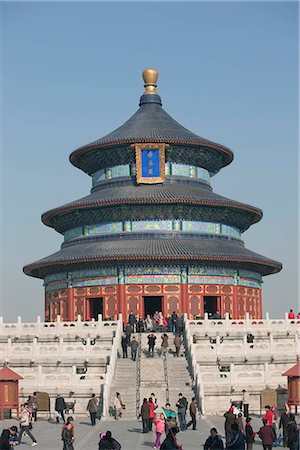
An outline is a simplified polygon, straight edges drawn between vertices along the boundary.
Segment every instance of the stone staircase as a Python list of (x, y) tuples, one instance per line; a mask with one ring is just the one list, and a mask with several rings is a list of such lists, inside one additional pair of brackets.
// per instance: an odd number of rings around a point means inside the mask
[(194, 394), (192, 386), (193, 382), (188, 370), (187, 366), (188, 366), (185, 356), (175, 357), (168, 355), (167, 360), (167, 371), (169, 394), (169, 403), (171, 404), (171, 408), (176, 410), (175, 406), (178, 399), (178, 394), (182, 393), (190, 404), (192, 398)]
[[(121, 419), (130, 420), (137, 418), (136, 406), (137, 398), (141, 406), (144, 397), (148, 399), (153, 392), (158, 401), (158, 408), (155, 412), (160, 412), (162, 406), (165, 406), (169, 396), (169, 400), (172, 409), (176, 410), (176, 403), (180, 392), (186, 397), (189, 403), (194, 394), (192, 388), (192, 380), (187, 368), (188, 365), (184, 353), (184, 349), (182, 346), (180, 357), (175, 357), (173, 341), (174, 337), (173, 333), (167, 333), (169, 337), (169, 352), (166, 359), (160, 356), (161, 350), (161, 333), (156, 333), (157, 338), (155, 350), (153, 358), (148, 352), (148, 345), (147, 334), (145, 333), (141, 335), (141, 351), (136, 362), (131, 361), (130, 356), (130, 350), (128, 359), (118, 358), (114, 380), (111, 388), (110, 403), (113, 407), (116, 392), (120, 392), (121, 396), (126, 406)], [(137, 379), (139, 375), (139, 389), (137, 392)]]
[[(137, 362), (133, 362), (130, 358), (119, 358), (117, 362), (116, 370), (113, 382), (111, 386), (110, 405), (113, 406), (116, 394), (116, 392), (119, 392), (126, 407), (122, 414), (122, 419), (129, 420), (136, 418), (136, 366)], [(130, 350), (129, 352), (128, 352), (130, 357)]]
[(140, 396), (141, 400), (145, 397), (149, 397), (153, 391), (157, 399), (159, 407), (164, 406), (167, 401), (167, 396), (169, 393), (169, 400), (172, 409), (176, 409), (175, 405), (178, 399), (178, 394), (181, 393), (186, 397), (189, 403), (194, 395), (192, 387), (193, 382), (188, 370), (188, 364), (184, 352), (184, 346), (181, 347), (180, 357), (175, 357), (175, 348), (173, 343), (174, 337), (173, 333), (166, 333), (169, 338), (169, 351), (166, 360), (166, 373), (164, 365), (164, 358), (159, 357), (161, 346), (161, 333), (156, 333), (157, 338), (155, 351), (153, 359), (148, 353), (147, 338), (146, 333), (142, 337), (141, 377)]

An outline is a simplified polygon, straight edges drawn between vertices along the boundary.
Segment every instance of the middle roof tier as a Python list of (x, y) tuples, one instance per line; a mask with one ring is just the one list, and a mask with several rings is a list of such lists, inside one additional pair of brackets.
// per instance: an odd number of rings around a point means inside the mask
[(197, 220), (221, 223), (237, 227), (241, 232), (245, 231), (253, 224), (259, 221), (262, 217), (262, 211), (258, 208), (223, 197), (197, 184), (175, 184), (140, 185), (123, 184), (104, 187), (78, 200), (48, 211), (42, 215), (42, 220), (45, 225), (52, 227), (57, 231), (62, 233), (77, 226), (94, 224), (102, 221), (131, 220), (176, 219)]

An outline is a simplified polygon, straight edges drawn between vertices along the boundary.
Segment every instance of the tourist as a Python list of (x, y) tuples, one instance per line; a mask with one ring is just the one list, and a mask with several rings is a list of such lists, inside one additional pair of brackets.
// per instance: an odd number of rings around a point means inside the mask
[(63, 421), (63, 423), (65, 423), (64, 410), (66, 409), (66, 405), (65, 400), (60, 394), (57, 394), (57, 397), (55, 401), (55, 410), (57, 414), (56, 417), (56, 421), (58, 424), (61, 417)]
[(74, 450), (73, 443), (75, 439), (74, 434), (74, 425), (72, 422), (72, 421), (67, 420), (63, 427), (62, 432), (62, 439), (64, 444), (63, 449), (64, 450)]
[(9, 430), (10, 434), (9, 438), (9, 442), (12, 447), (18, 445), (19, 441), (18, 429), (17, 426), (11, 426)]
[(167, 403), (166, 403), (165, 407), (166, 408), (162, 407), (162, 410), (166, 420), (165, 427), (166, 435), (170, 429), (174, 427), (176, 428), (178, 426), (176, 418), (177, 416), (176, 412), (172, 410), (169, 402)]
[(218, 309), (212, 317), (212, 319), (217, 319), (215, 320), (221, 319), (221, 315), (219, 310)]
[(159, 449), (161, 445), (160, 440), (163, 433), (165, 429), (165, 418), (163, 413), (159, 414), (156, 414), (156, 418), (154, 420), (155, 429), (156, 435), (156, 439), (154, 444), (154, 448), (158, 448)]
[(172, 319), (170, 315), (169, 314), (166, 320), (167, 324), (167, 330), (168, 332), (172, 332)]
[(98, 447), (99, 450), (103, 449), (110, 450), (120, 450), (121, 448), (121, 447), (120, 443), (113, 438), (112, 435), (111, 431), (107, 431), (104, 437), (100, 439)]
[(152, 427), (153, 421), (155, 417), (155, 411), (154, 413), (155, 408), (155, 404), (153, 402), (152, 397), (150, 397), (147, 402), (149, 406), (150, 410), (149, 419), (149, 430), (152, 431)]
[(168, 335), (164, 333), (161, 337), (162, 341), (161, 343), (162, 353), (163, 356), (167, 356), (168, 346), (169, 345), (168, 342)]
[(239, 430), (237, 422), (233, 422), (231, 426), (231, 436), (229, 440), (226, 444), (226, 448), (229, 449), (233, 449), (244, 450), (245, 448), (245, 442), (246, 438), (244, 434), (241, 432)]
[(191, 420), (187, 423), (186, 427), (188, 428), (190, 425), (194, 425), (193, 426), (192, 430), (196, 430), (196, 419), (197, 409), (197, 405), (195, 397), (193, 397), (191, 402), (190, 405), (189, 410), (191, 418)]
[(154, 393), (151, 393), (151, 397), (153, 402), (155, 406), (154, 410), (155, 409), (159, 408), (158, 407), (158, 405), (157, 398), (156, 398)]
[(231, 429), (232, 424), (236, 423), (236, 416), (233, 412), (233, 406), (231, 406), (228, 411), (224, 414), (225, 420), (225, 425), (224, 423), (225, 428), (225, 432), (226, 442), (228, 442), (231, 438), (233, 433), (232, 428)]
[(28, 404), (26, 402), (25, 404), (21, 404), (21, 413), (19, 421), (20, 423), (19, 444), (21, 443), (22, 436), (25, 431), (30, 438), (31, 438), (32, 442), (31, 446), (36, 446), (37, 442), (30, 430), (32, 429), (31, 416), (30, 412), (28, 408)]
[(219, 436), (216, 428), (211, 428), (210, 432), (210, 436), (207, 439), (204, 445), (204, 450), (220, 450), (224, 449), (224, 445), (222, 440), (220, 436)]
[(176, 322), (176, 333), (180, 335), (184, 334), (183, 333), (183, 316), (179, 317), (177, 317)]
[(283, 433), (282, 431), (283, 437), (283, 446), (285, 447), (287, 446), (288, 434), (288, 425), (290, 418), (289, 412), (285, 411), (281, 414), (279, 425), (279, 429), (281, 429), (282, 427)]
[(174, 427), (169, 429), (166, 437), (160, 447), (161, 450), (171, 450), (182, 449), (182, 445), (181, 447), (177, 442), (176, 437), (176, 435), (179, 431), (178, 427)]
[(300, 319), (300, 312), (298, 312), (297, 317), (297, 319)]
[(142, 419), (142, 423), (143, 433), (148, 433), (149, 431), (149, 423), (150, 411), (150, 407), (148, 403), (146, 398), (144, 398), (143, 401), (143, 403), (141, 407), (141, 411), (140, 415)]
[(146, 320), (146, 327), (147, 331), (151, 331), (152, 333), (153, 329), (153, 321), (150, 315), (148, 314), (147, 313)]
[(91, 421), (91, 425), (94, 426), (96, 425), (96, 416), (98, 409), (98, 401), (94, 394), (94, 392), (88, 402), (86, 410), (89, 412)]
[(263, 420), (266, 420), (268, 426), (273, 426), (273, 413), (270, 406), (268, 405), (266, 405), (265, 408), (265, 415), (263, 416)]
[(158, 315), (157, 324), (158, 322), (159, 331), (161, 331), (161, 333), (163, 328), (164, 322), (164, 318), (162, 312), (159, 312)]
[(37, 412), (39, 405), (38, 400), (36, 394), (36, 392), (34, 392), (33, 395), (28, 397), (28, 401), (27, 402), (32, 415), (32, 420), (33, 422), (37, 421)]
[(180, 336), (180, 335), (177, 334), (174, 339), (175, 352), (177, 357), (179, 357), (180, 353), (180, 348), (182, 344), (182, 340)]
[(133, 335), (133, 337), (130, 343), (129, 344), (129, 345), (131, 349), (131, 359), (134, 361), (136, 361), (136, 357), (138, 346), (139, 348), (139, 343), (137, 342), (135, 337)]
[(288, 319), (292, 320), (295, 319), (295, 315), (292, 309), (291, 308), (288, 314)]
[(297, 425), (295, 419), (295, 415), (291, 413), (289, 415), (289, 419), (287, 433), (287, 446), (290, 450), (294, 450), (296, 441), (297, 439), (298, 432)]
[(132, 333), (133, 333), (137, 330), (135, 330), (137, 321), (136, 316), (132, 313), (134, 312), (130, 312), (129, 316), (128, 317), (128, 322), (131, 328)]
[(243, 406), (243, 413), (245, 418), (247, 418), (249, 415), (249, 410), (250, 396), (248, 392), (244, 389), (242, 391), (243, 396), (242, 400)]
[(128, 342), (126, 334), (123, 334), (123, 335), (121, 339), (121, 345), (123, 354), (123, 358), (127, 358), (128, 356)]
[(273, 414), (273, 425), (275, 428), (276, 433), (279, 427), (280, 418), (279, 413), (277, 409), (276, 405), (272, 405), (271, 410)]
[(171, 316), (172, 324), (172, 332), (175, 333), (176, 331), (176, 325), (178, 316), (176, 312), (174, 310)]
[(238, 413), (236, 420), (240, 432), (244, 432), (243, 414), (242, 413)]
[(10, 442), (9, 441), (10, 433), (9, 429), (4, 429), (2, 432), (0, 439), (0, 450), (10, 450), (11, 448)]
[(179, 397), (177, 403), (176, 402), (177, 411), (178, 415), (179, 425), (181, 431), (185, 431), (187, 427), (186, 420), (186, 413), (188, 405), (187, 399), (181, 394), (183, 393), (179, 393)]
[(125, 329), (125, 333), (127, 340), (127, 344), (129, 345), (131, 339), (131, 335), (132, 331), (131, 326), (130, 324), (126, 324)]
[(137, 332), (143, 333), (145, 329), (144, 320), (141, 318), (139, 318), (137, 325)]
[(152, 357), (154, 356), (154, 352), (156, 337), (154, 334), (154, 333), (147, 335), (148, 342), (148, 346), (149, 352)]
[(253, 420), (249, 417), (246, 418), (245, 434), (246, 436), (247, 450), (252, 450), (253, 445), (255, 436), (255, 434), (251, 425), (251, 420)]
[(276, 434), (274, 429), (272, 425), (269, 425), (269, 421), (265, 418), (261, 421), (263, 421), (263, 427), (261, 427), (258, 433), (258, 435), (262, 441), (262, 443), (264, 450), (271, 450), (274, 442), (276, 439)]
[(116, 396), (114, 401), (115, 419), (116, 420), (117, 420), (122, 417), (122, 410), (125, 409), (125, 405), (122, 400), (121, 396), (119, 392), (116, 392)]

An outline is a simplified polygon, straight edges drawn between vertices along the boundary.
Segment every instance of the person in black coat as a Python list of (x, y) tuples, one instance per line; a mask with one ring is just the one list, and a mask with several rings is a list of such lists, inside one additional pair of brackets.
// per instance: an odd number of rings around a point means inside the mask
[(287, 446), (288, 434), (288, 423), (290, 419), (289, 418), (289, 413), (287, 413), (286, 411), (282, 413), (280, 418), (279, 429), (281, 429), (282, 427), (283, 433), (283, 446), (285, 447)]
[(296, 441), (297, 439), (298, 432), (297, 425), (295, 419), (295, 415), (291, 413), (289, 415), (289, 419), (287, 433), (288, 434), (287, 441), (287, 446), (290, 450), (294, 450)]
[(210, 431), (210, 435), (206, 441), (204, 445), (204, 450), (222, 450), (224, 449), (224, 445), (222, 440), (218, 434), (217, 430), (216, 428), (212, 428)]
[(128, 345), (127, 336), (124, 334), (121, 339), (122, 353), (123, 351), (123, 358), (127, 358), (128, 356)]
[(64, 424), (65, 422), (64, 411), (66, 408), (66, 404), (64, 399), (59, 393), (55, 401), (55, 412), (56, 410), (58, 414), (56, 418), (56, 422), (59, 423), (59, 414), (62, 418)]
[(251, 420), (253, 420), (249, 417), (246, 418), (245, 432), (246, 438), (247, 450), (252, 450), (253, 445), (254, 441), (255, 434), (251, 425)]
[(121, 446), (119, 442), (112, 437), (112, 433), (109, 431), (107, 431), (105, 436), (99, 441), (98, 449), (100, 450), (104, 449), (109, 450), (121, 450)]
[(4, 429), (2, 432), (0, 439), (0, 449), (3, 450), (10, 450), (12, 448), (9, 443), (9, 441), (10, 431), (8, 429)]
[(161, 445), (160, 448), (160, 450), (177, 450), (181, 448), (177, 442), (176, 438), (176, 434), (179, 432), (179, 428), (177, 426), (176, 428), (174, 427), (169, 430), (165, 439)]

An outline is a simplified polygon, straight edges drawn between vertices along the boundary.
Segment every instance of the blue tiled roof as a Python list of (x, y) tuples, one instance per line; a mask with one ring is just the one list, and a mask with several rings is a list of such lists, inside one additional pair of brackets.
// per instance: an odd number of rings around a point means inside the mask
[(226, 262), (233, 262), (238, 266), (252, 268), (264, 275), (278, 272), (282, 268), (280, 263), (246, 249), (240, 242), (223, 239), (210, 239), (192, 238), (180, 239), (172, 235), (168, 237), (148, 238), (115, 239), (106, 237), (105, 239), (87, 238), (69, 244), (65, 244), (61, 250), (32, 264), (24, 266), (24, 272), (29, 275), (42, 277), (47, 273), (53, 273), (53, 268), (57, 266), (68, 266), (85, 262), (96, 262), (106, 261), (110, 264), (120, 261), (127, 261), (131, 262), (135, 260), (141, 261), (156, 262), (160, 259), (167, 261), (172, 260), (188, 261), (197, 260), (202, 263), (211, 261)]
[(148, 142), (181, 143), (206, 146), (210, 147), (224, 154), (227, 165), (233, 160), (233, 154), (231, 150), (226, 147), (206, 139), (190, 131), (181, 125), (175, 120), (162, 108), (159, 95), (142, 95), (140, 103), (140, 107), (137, 112), (118, 128), (105, 136), (99, 139), (79, 148), (71, 154), (70, 159), (74, 165), (78, 165), (78, 158), (81, 154), (94, 148), (96, 148), (123, 143)]
[(169, 184), (158, 184), (156, 185), (145, 185), (137, 186), (133, 185), (125, 186), (116, 186), (96, 191), (89, 195), (80, 199), (49, 211), (43, 214), (42, 219), (46, 225), (52, 226), (52, 218), (62, 214), (68, 211), (86, 207), (100, 207), (106, 204), (117, 204), (142, 203), (146, 204), (155, 203), (194, 203), (198, 205), (225, 206), (245, 211), (249, 217), (249, 226), (253, 223), (258, 222), (262, 216), (262, 211), (255, 207), (238, 202), (216, 194), (210, 190), (203, 188), (199, 185)]

